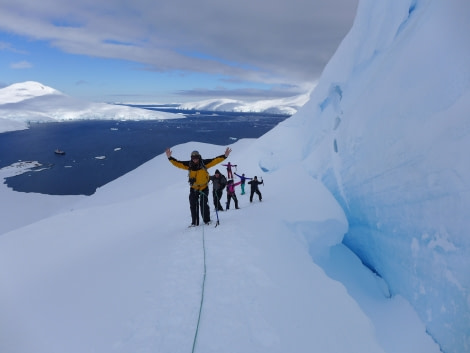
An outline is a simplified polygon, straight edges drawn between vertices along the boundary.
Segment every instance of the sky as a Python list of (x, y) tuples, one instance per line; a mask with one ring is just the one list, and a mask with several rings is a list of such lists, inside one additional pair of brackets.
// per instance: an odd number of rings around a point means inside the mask
[(301, 94), (311, 90), (326, 64), (352, 25), (357, 5), (356, 0), (299, 0), (251, 1), (223, 2), (205, 0), (198, 2), (183, 0), (170, 1), (128, 0), (116, 1), (112, 0), (96, 1), (47, 0), (39, 2), (32, 0), (0, 1), (0, 86), (26, 81), (38, 81), (74, 97), (103, 102), (149, 102), (166, 103), (192, 101), (212, 98), (251, 99), (281, 98)]
[[(468, 210), (470, 206), (469, 126), (470, 96), (470, 44), (468, 40), (470, 4), (467, 0), (361, 0), (354, 25), (326, 67), (310, 99), (298, 112), (258, 139), (237, 141), (229, 158), (239, 172), (263, 178), (263, 202), (240, 195), (240, 209), (210, 214), (213, 221), (220, 218), (220, 226), (186, 228), (190, 222), (186, 173), (172, 166), (163, 154), (100, 189), (91, 197), (62, 197), (13, 192), (0, 184), (2, 221), (0, 234), (0, 281), (6, 289), (0, 292), (1, 350), (17, 352), (66, 351), (185, 351), (216, 352), (224, 351), (283, 352), (306, 352), (467, 353), (470, 340), (470, 246)], [(226, 147), (191, 142), (172, 147), (174, 157), (185, 160), (195, 148), (205, 157), (220, 155)], [(23, 169), (19, 165), (1, 169), (1, 178)]]

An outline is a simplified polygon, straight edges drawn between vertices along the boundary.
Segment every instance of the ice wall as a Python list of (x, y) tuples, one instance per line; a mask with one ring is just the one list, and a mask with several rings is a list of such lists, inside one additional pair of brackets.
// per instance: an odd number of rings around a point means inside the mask
[(344, 208), (351, 226), (343, 242), (357, 253), (365, 264), (382, 276), (389, 284), (391, 293), (400, 293), (415, 307), (430, 333), (446, 353), (470, 352), (470, 168), (470, 39), (470, 3), (466, 0), (361, 0), (354, 25), (327, 66), (309, 102), (293, 117), (282, 124), (271, 135), (281, 135), (295, 142), (287, 148), (273, 147), (259, 165), (266, 170), (275, 170), (278, 160), (299, 160), (313, 177), (321, 179)]

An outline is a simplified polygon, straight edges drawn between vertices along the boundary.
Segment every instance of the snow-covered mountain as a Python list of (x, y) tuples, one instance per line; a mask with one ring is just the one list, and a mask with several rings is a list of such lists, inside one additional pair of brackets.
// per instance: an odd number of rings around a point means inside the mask
[(310, 99), (310, 92), (304, 93), (306, 94), (296, 96), (278, 99), (263, 100), (252, 102), (247, 102), (231, 99), (213, 99), (196, 102), (189, 102), (180, 104), (177, 108), (184, 110), (197, 110), (214, 111), (249, 112), (292, 115)]
[(35, 121), (45, 122), (50, 121), (60, 121), (85, 119), (134, 120), (157, 119), (172, 119), (181, 118), (181, 115), (125, 106), (103, 103), (97, 103), (89, 102), (71, 97), (64, 94), (57, 90), (34, 81), (29, 81), (25, 82), (13, 84), (0, 90), (0, 132), (27, 128), (28, 122)]
[(2, 105), (12, 103), (18, 103), (26, 100), (43, 96), (51, 95), (55, 95), (64, 96), (61, 92), (56, 90), (52, 88), (33, 81), (26, 82), (13, 84), (7, 87), (0, 89), (0, 104)]

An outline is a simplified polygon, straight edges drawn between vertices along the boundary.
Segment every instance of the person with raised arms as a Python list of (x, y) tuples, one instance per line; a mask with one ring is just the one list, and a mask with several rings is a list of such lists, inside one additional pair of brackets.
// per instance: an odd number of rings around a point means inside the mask
[(199, 225), (199, 209), (204, 223), (207, 224), (211, 223), (210, 216), (210, 210), (208, 204), (209, 187), (208, 189), (209, 175), (207, 169), (225, 160), (229, 156), (231, 149), (227, 147), (224, 154), (208, 159), (202, 159), (201, 154), (197, 151), (193, 151), (191, 154), (190, 160), (182, 161), (176, 159), (172, 156), (172, 152), (170, 148), (165, 149), (166, 155), (170, 163), (177, 167), (188, 171), (188, 180), (190, 187), (189, 199), (191, 215), (191, 226), (195, 226)]

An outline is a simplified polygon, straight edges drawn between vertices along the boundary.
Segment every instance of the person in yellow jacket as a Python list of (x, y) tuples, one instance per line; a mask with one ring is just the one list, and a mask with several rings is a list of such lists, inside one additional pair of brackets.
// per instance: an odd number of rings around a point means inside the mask
[(210, 223), (210, 209), (208, 203), (209, 187), (208, 189), (209, 175), (207, 169), (225, 160), (229, 156), (231, 149), (227, 147), (224, 154), (210, 159), (203, 159), (198, 151), (193, 151), (191, 154), (191, 159), (187, 161), (180, 161), (172, 157), (172, 152), (169, 147), (166, 150), (166, 154), (169, 160), (174, 166), (188, 171), (188, 181), (190, 185), (189, 201), (192, 221), (191, 226), (195, 226), (199, 225), (199, 208), (205, 225)]

